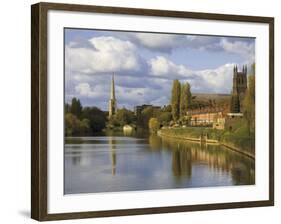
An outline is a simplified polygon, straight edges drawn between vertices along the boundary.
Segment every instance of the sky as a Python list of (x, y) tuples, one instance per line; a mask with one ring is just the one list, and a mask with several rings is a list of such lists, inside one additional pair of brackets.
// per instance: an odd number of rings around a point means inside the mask
[(191, 86), (191, 93), (220, 93), (227, 94), (231, 93), (233, 69), (235, 64), (241, 69), (243, 65), (247, 65), (249, 72), (251, 64), (255, 62), (255, 39), (247, 37), (208, 36), (187, 34), (172, 34), (97, 30), (65, 28), (65, 101), (70, 102), (73, 97), (79, 98), (83, 106), (96, 106), (103, 110), (108, 110), (108, 103), (110, 96), (110, 90), (111, 78), (114, 72), (117, 107), (131, 109), (136, 105), (149, 104), (160, 106), (169, 104), (173, 79), (179, 79), (182, 83), (189, 82)]

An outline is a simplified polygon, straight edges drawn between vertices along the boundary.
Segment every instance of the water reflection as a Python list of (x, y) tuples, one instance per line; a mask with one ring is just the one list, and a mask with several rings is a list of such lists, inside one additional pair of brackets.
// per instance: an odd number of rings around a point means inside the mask
[(183, 177), (187, 177), (190, 178), (192, 173), (192, 159), (190, 150), (185, 150), (175, 149), (177, 150), (173, 150), (172, 157), (172, 170), (175, 177), (179, 178)]
[(156, 150), (161, 150), (162, 148), (162, 142), (161, 138), (160, 138), (156, 135), (152, 134), (154, 135), (149, 135), (148, 140), (150, 149), (153, 150), (158, 151)]
[(142, 136), (139, 134), (135, 137), (129, 137), (119, 133), (119, 136), (103, 136), (72, 138), (66, 138), (65, 153), (65, 193), (79, 193), (102, 192), (157, 189), (197, 187), (255, 184), (255, 163), (252, 159), (218, 145), (208, 145), (170, 139), (162, 139), (156, 135)]
[(73, 152), (71, 153), (75, 156), (72, 156), (72, 163), (74, 166), (79, 165), (80, 165), (81, 161), (81, 152)]
[[(177, 140), (169, 139), (163, 139), (163, 148), (169, 148), (173, 150), (173, 166), (174, 175), (179, 176), (186, 175), (187, 173), (191, 176), (191, 164), (206, 164), (210, 169), (216, 170), (219, 172), (224, 172), (231, 173), (232, 179), (234, 181), (234, 185), (249, 184), (254, 184), (255, 180), (255, 171), (254, 173), (255, 165), (254, 160), (238, 153), (232, 151), (221, 146), (213, 144), (203, 144)], [(180, 172), (180, 171), (184, 170), (184, 172)]]
[(110, 152), (111, 157), (112, 171), (112, 175), (115, 175), (116, 171), (116, 163), (117, 159), (116, 150), (116, 140), (111, 136), (107, 138), (109, 138), (109, 143), (111, 150), (111, 154)]

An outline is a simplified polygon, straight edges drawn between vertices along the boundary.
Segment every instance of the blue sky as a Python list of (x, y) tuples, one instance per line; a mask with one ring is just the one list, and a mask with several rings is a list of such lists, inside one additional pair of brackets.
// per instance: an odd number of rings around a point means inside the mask
[(136, 32), (129, 32), (94, 30), (72, 29), (65, 29), (65, 96), (68, 103), (73, 96), (79, 98), (84, 106), (96, 106), (107, 111), (108, 105), (111, 75), (115, 72), (117, 106), (120, 108), (124, 107), (132, 109), (135, 105), (146, 104), (164, 105), (169, 103), (172, 81), (177, 78), (183, 82), (190, 82), (192, 93), (230, 93), (232, 85), (232, 73), (234, 64), (241, 68), (245, 63), (249, 69), (255, 58), (255, 38), (207, 36), (186, 34), (167, 34)]

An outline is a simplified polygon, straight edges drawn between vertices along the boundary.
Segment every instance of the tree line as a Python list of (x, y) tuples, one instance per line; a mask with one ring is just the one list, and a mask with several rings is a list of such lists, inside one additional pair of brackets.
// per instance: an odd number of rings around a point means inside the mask
[(65, 104), (65, 135), (68, 136), (80, 135), (89, 134), (102, 131), (105, 128), (107, 119), (107, 114), (98, 108), (96, 107), (83, 107), (79, 99), (78, 99), (74, 97), (70, 103)]

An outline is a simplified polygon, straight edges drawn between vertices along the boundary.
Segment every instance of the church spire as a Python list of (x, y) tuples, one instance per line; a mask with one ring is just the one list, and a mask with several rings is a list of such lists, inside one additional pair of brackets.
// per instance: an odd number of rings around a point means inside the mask
[(114, 76), (114, 72), (112, 76), (111, 87), (111, 100), (115, 100), (115, 89)]
[(113, 117), (111, 116), (114, 115), (116, 111), (116, 105), (115, 90), (114, 75), (114, 74), (113, 72), (111, 83), (111, 90), (110, 94), (109, 107), (109, 117)]

